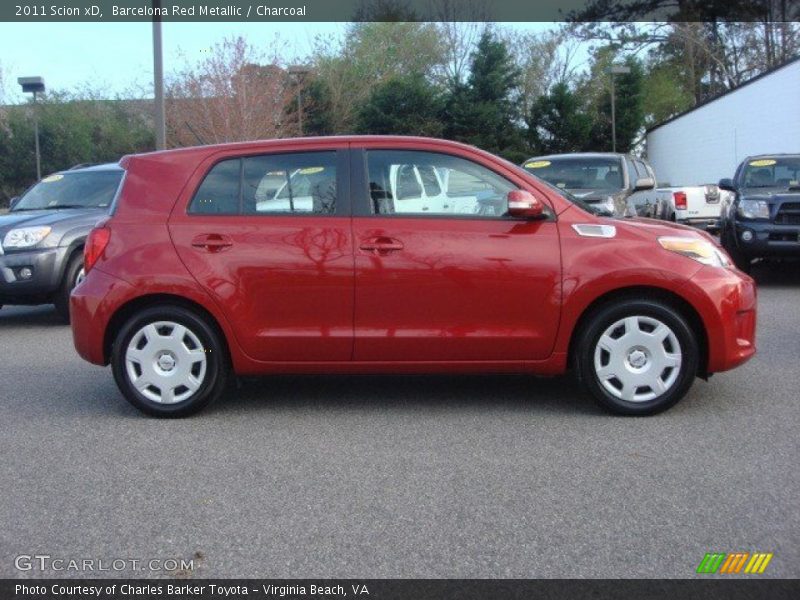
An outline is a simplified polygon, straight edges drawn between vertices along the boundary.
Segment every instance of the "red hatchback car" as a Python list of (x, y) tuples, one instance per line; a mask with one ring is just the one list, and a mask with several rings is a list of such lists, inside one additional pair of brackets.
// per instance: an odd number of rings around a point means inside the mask
[(473, 147), (441, 140), (398, 137), (341, 137), (277, 140), (190, 148), (124, 157), (120, 163), (126, 173), (109, 219), (92, 231), (85, 247), (86, 279), (72, 292), (71, 315), (75, 345), (82, 358), (99, 365), (111, 363), (116, 381), (126, 398), (142, 411), (155, 416), (185, 416), (196, 412), (221, 395), (231, 374), (299, 373), (518, 372), (557, 376), (572, 367), (589, 392), (605, 407), (621, 414), (650, 414), (666, 409), (683, 397), (696, 377), (734, 368), (755, 354), (756, 290), (752, 280), (731, 266), (728, 257), (706, 233), (660, 221), (609, 218), (510, 163)]

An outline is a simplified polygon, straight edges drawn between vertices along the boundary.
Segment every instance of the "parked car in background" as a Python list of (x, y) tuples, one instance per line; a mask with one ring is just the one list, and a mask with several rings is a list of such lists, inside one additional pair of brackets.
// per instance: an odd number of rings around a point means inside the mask
[(717, 184), (694, 186), (661, 187), (657, 188), (658, 208), (655, 217), (696, 227), (710, 231), (717, 231), (722, 202), (731, 193), (725, 190), (721, 190)]
[(800, 257), (800, 154), (755, 155), (746, 159), (738, 166), (733, 179), (724, 179), (719, 182), (719, 187), (733, 194), (723, 202), (720, 221), (720, 236), (722, 244), (742, 271), (748, 271), (753, 259), (776, 257)]
[(523, 163), (523, 168), (538, 177), (567, 192), (611, 216), (633, 216), (654, 217), (658, 212), (655, 175), (651, 167), (643, 160), (626, 154), (606, 153), (573, 153), (533, 157)]
[(67, 170), (47, 176), (26, 191), (21, 197), (13, 199), (9, 213), (0, 216), (0, 304), (42, 304), (53, 303), (63, 318), (69, 319), (69, 293), (84, 278), (83, 249), (85, 238), (98, 221), (107, 215), (124, 172), (116, 163)]
[[(125, 157), (120, 163), (127, 173), (112, 214), (91, 232), (85, 246), (86, 279), (71, 294), (73, 337), (78, 353), (93, 364), (110, 365), (120, 390), (133, 405), (151, 415), (171, 417), (193, 414), (221, 395), (230, 376), (275, 373), (522, 372), (555, 376), (572, 367), (589, 392), (606, 408), (622, 414), (649, 415), (674, 405), (687, 391), (696, 377), (736, 367), (754, 354), (756, 296), (753, 281), (729, 265), (726, 254), (703, 232), (664, 222), (602, 217), (589, 205), (504, 160), (467, 145), (423, 138), (353, 136), (278, 140), (190, 148)], [(303, 171), (317, 178), (309, 190), (311, 201), (291, 206), (258, 198), (258, 189), (279, 187), (264, 180), (283, 176), (290, 187), (293, 173)], [(434, 173), (441, 197), (458, 199), (461, 209), (421, 204), (400, 212), (403, 170), (416, 194), (428, 174)], [(481, 211), (486, 204), (501, 208), (495, 213)]]

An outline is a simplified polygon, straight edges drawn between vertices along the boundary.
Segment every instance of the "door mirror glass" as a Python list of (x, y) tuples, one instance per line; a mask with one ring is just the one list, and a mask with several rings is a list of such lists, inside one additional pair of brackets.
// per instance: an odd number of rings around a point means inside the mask
[(507, 194), (508, 210), (508, 215), (514, 217), (532, 219), (540, 218), (544, 212), (544, 207), (542, 202), (532, 194), (526, 190), (512, 190)]
[(650, 190), (655, 188), (655, 180), (650, 177), (642, 177), (635, 180), (634, 191), (639, 191)]
[(734, 192), (735, 190), (735, 186), (731, 178), (724, 178), (719, 181), (718, 187), (723, 190)]

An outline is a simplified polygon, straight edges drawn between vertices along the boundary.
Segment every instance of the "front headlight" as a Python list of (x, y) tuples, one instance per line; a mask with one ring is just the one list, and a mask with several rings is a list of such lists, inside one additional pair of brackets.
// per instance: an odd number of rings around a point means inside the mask
[(3, 248), (24, 248), (34, 246), (40, 242), (49, 235), (52, 229), (47, 225), (42, 227), (27, 227), (10, 230), (5, 236), (3, 243)]
[(770, 219), (769, 207), (766, 201), (760, 200), (741, 200), (737, 209), (739, 216), (749, 219)]
[(681, 237), (660, 237), (658, 240), (661, 246), (667, 250), (681, 254), (708, 266), (727, 267), (730, 263), (724, 252), (720, 251), (714, 244), (706, 240)]

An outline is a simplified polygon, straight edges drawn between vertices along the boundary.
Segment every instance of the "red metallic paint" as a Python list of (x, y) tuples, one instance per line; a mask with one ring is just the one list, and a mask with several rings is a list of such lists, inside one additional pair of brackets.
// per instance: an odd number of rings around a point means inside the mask
[[(566, 370), (570, 341), (581, 315), (601, 296), (627, 289), (653, 288), (682, 298), (699, 314), (708, 342), (708, 372), (729, 370), (754, 354), (756, 288), (750, 278), (735, 269), (710, 268), (660, 247), (656, 238), (662, 235), (706, 236), (691, 229), (648, 220), (613, 220), (589, 215), (516, 166), (475, 148), (439, 140), (392, 137), (350, 137), (254, 142), (178, 150), (126, 157), (120, 163), (128, 170), (115, 214), (107, 224), (111, 231), (110, 242), (83, 283), (73, 292), (71, 305), (74, 342), (81, 356), (95, 364), (107, 364), (108, 327), (117, 311), (155, 295), (169, 295), (202, 308), (215, 320), (227, 341), (233, 368), (239, 374), (278, 372), (527, 372), (552, 375)], [(444, 152), (479, 162), (535, 195), (557, 215), (557, 220), (542, 221), (354, 216), (211, 217), (186, 215), (186, 205), (208, 169), (221, 158), (280, 151), (350, 148), (410, 149)], [(580, 237), (571, 226), (580, 223), (615, 224), (616, 236), (611, 239)], [(234, 245), (211, 252), (191, 244), (199, 236), (222, 235)], [(353, 189), (352, 202), (364, 202)]]

